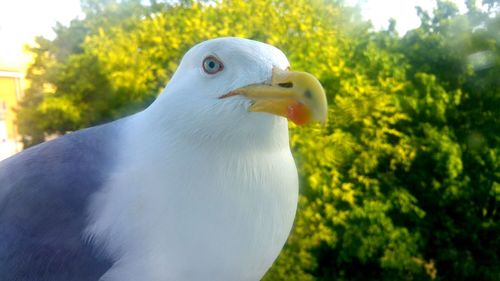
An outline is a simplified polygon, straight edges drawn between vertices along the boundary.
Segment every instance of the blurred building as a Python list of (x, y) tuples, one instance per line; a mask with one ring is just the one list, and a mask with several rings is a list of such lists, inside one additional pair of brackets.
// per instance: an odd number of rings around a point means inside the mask
[(0, 160), (4, 159), (20, 151), (22, 148), (21, 142), (19, 140), (19, 135), (17, 131), (15, 109), (23, 94), (22, 81), (23, 83), (23, 73), (18, 71), (9, 70), (0, 68)]

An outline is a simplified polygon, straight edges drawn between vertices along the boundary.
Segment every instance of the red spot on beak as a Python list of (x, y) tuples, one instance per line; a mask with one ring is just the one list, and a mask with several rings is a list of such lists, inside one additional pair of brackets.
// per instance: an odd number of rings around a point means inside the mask
[(287, 118), (288, 118), (296, 124), (299, 125), (303, 125), (305, 124), (311, 119), (310, 112), (307, 107), (303, 104), (299, 102), (295, 102), (291, 104), (290, 104), (287, 109)]

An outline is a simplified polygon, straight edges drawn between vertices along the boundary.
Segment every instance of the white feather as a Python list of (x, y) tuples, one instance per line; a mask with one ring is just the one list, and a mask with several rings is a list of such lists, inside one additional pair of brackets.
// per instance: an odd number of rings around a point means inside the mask
[[(287, 120), (265, 113), (251, 113), (247, 111), (249, 101), (241, 97), (217, 99), (222, 95), (236, 88), (270, 80), (272, 67), (286, 68), (289, 64), (284, 54), (274, 47), (258, 42), (235, 38), (223, 38), (204, 42), (194, 47), (186, 54), (172, 79), (158, 99), (146, 110), (127, 119), (116, 145), (121, 148), (117, 166), (105, 188), (93, 199), (87, 233), (98, 246), (103, 248), (117, 263), (103, 276), (102, 281), (133, 281), (259, 280), (270, 267), (282, 248), (291, 229), (296, 209), (298, 190), (297, 172), (289, 147)], [(224, 63), (224, 71), (210, 77), (201, 70), (202, 61), (208, 55), (214, 55)]]

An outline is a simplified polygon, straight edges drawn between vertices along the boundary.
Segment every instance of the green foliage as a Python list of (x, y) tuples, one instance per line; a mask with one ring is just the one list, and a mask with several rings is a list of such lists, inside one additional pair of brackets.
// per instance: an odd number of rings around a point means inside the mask
[[(403, 107), (412, 119), (405, 130), (415, 142), (417, 153), (410, 171), (401, 177), (408, 190), (415, 195), (424, 211), (432, 216), (419, 223), (423, 246), (421, 253), (435, 261), (438, 279), (443, 280), (496, 280), (500, 274), (500, 262), (498, 254), (500, 243), (499, 204), (496, 187), (499, 181), (499, 121), (500, 91), (499, 82), (500, 72), (499, 39), (498, 34), (500, 17), (490, 11), (480, 12), (469, 4), (470, 10), (466, 15), (458, 15), (452, 5), (438, 1), (439, 9), (432, 21), (420, 29), (411, 32), (401, 40), (400, 50), (408, 59), (412, 67), (410, 77), (417, 91), (406, 95)], [(434, 51), (417, 51), (422, 45)]]
[(27, 72), (31, 84), (18, 115), (21, 132), (27, 145), (38, 143), (48, 134), (59, 134), (108, 121), (135, 112), (150, 103), (168, 81), (181, 57), (191, 46), (205, 39), (223, 36), (239, 36), (267, 42), (281, 48), (288, 55), (294, 69), (304, 69), (318, 76), (325, 87), (330, 105), (329, 121), (326, 126), (291, 127), (291, 141), (301, 179), (301, 193), (295, 227), (281, 255), (264, 280), (496, 280), (500, 274), (500, 194), (499, 145), (500, 72), (498, 3), (484, 0), (484, 9), (478, 9), (472, 0), (467, 1), (468, 12), (461, 16), (454, 5), (441, 0), (432, 15), (417, 9), (422, 25), (400, 38), (393, 21), (387, 31), (371, 32), (369, 24), (360, 21), (357, 10), (343, 6), (341, 1), (306, 0), (218, 1), (182, 1), (172, 4), (134, 0), (86, 0), (81, 2), (87, 18), (73, 21), (69, 26), (56, 25), (57, 38), (51, 41), (38, 37), (36, 46), (29, 48), (36, 59)]

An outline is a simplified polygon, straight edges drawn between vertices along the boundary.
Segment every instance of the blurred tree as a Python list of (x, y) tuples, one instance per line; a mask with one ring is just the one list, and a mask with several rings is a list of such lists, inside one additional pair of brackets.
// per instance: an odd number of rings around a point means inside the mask
[(493, 5), (480, 10), (473, 1), (466, 1), (469, 11), (463, 15), (458, 15), (458, 10), (453, 4), (437, 0), (438, 6), (433, 18), (420, 11), (422, 27), (408, 33), (400, 42), (400, 49), (410, 64), (409, 76), (416, 90), (410, 91), (401, 99), (404, 110), (412, 118), (403, 130), (412, 139), (417, 152), (410, 170), (399, 174), (402, 182), (417, 199), (422, 210), (429, 214), (417, 224), (422, 240), (421, 252), (423, 256), (434, 261), (439, 280), (497, 280), (500, 275), (500, 216), (499, 212), (500, 184), (499, 156), (500, 152), (499, 134), (500, 130), (500, 39), (497, 34), (500, 29), (500, 16), (492, 12)]
[(387, 31), (370, 32), (370, 25), (361, 21), (357, 10), (344, 6), (342, 1), (311, 0), (213, 1), (146, 2), (138, 0), (83, 0), (82, 5), (86, 17), (67, 26), (56, 25), (57, 38), (51, 41), (40, 37), (31, 49), (35, 59), (27, 74), (31, 83), (18, 114), (21, 132), (28, 146), (40, 142), (49, 134), (59, 134), (108, 121), (137, 111), (149, 104), (167, 83), (182, 55), (193, 45), (203, 40), (223, 36), (240, 36), (270, 43), (286, 51), (294, 69), (306, 69), (319, 77), (326, 89), (330, 105), (330, 122), (324, 127), (292, 128), (291, 141), (301, 177), (301, 194), (295, 227), (283, 252), (264, 280), (496, 280), (500, 273), (500, 236), (499, 211), (500, 191), (498, 162), (499, 154), (499, 27), (498, 4), (487, 0), (483, 9), (477, 8), (473, 0), (467, 0), (468, 12), (462, 16), (451, 3), (439, 1), (433, 15), (417, 8), (422, 26), (400, 38), (392, 21)]
[[(30, 82), (30, 86), (26, 91), (25, 96), (21, 103), (21, 108), (18, 113), (19, 130), (23, 137), (24, 146), (29, 146), (43, 141), (46, 135), (54, 132), (63, 133), (71, 129), (78, 128), (77, 117), (80, 113), (70, 102), (64, 102), (62, 99), (55, 108), (55, 99), (57, 88), (57, 80), (61, 81), (62, 68), (68, 63), (70, 58), (83, 52), (80, 44), (88, 33), (88, 30), (81, 21), (73, 20), (68, 27), (63, 26), (59, 24), (54, 28), (57, 36), (52, 42), (42, 37), (37, 37), (35, 40), (38, 46), (27, 47), (32, 54), (34, 59), (33, 63), (29, 66), (26, 77)], [(51, 125), (52, 122), (57, 124)]]
[(98, 57), (93, 54), (85, 42), (91, 35), (101, 32), (105, 28), (118, 27), (132, 29), (140, 22), (141, 17), (147, 13), (147, 9), (141, 5), (139, 1), (101, 1), (90, 0), (82, 2), (82, 7), (86, 14), (85, 20), (74, 19), (68, 27), (58, 24), (54, 27), (56, 38), (51, 41), (41, 37), (36, 38), (36, 46), (27, 47), (34, 56), (34, 61), (27, 70), (27, 77), (30, 81), (30, 85), (18, 111), (19, 130), (22, 135), (25, 147), (36, 144), (44, 140), (46, 136), (53, 134), (60, 134), (112, 120), (142, 108), (148, 102), (145, 97), (140, 105), (128, 101), (128, 93), (120, 93), (113, 91), (109, 81), (112, 77), (104, 71)]

